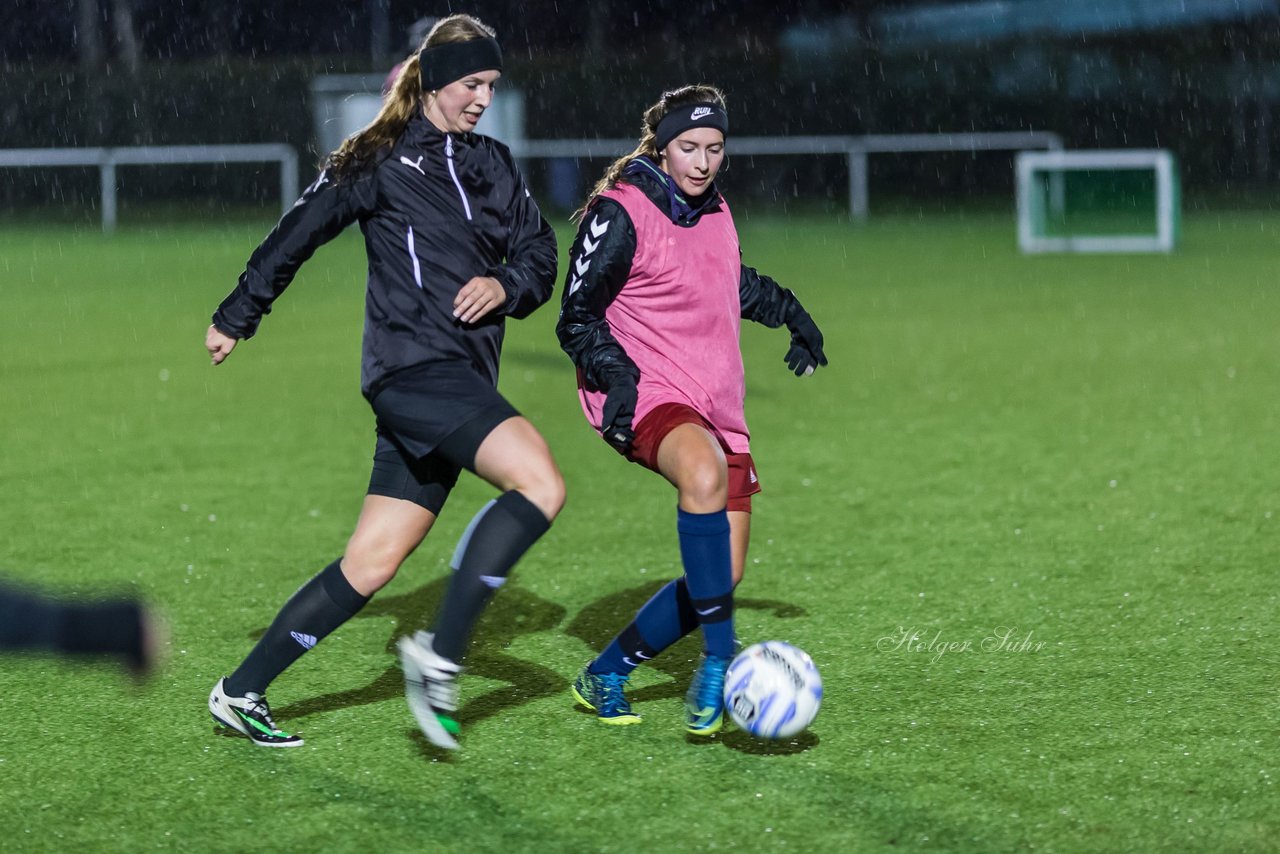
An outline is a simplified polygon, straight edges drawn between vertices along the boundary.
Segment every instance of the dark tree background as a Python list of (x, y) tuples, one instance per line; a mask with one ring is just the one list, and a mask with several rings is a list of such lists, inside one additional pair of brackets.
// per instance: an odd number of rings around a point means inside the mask
[[(243, 0), (5, 0), (4, 26), (0, 28), (0, 55), (5, 63), (77, 61), (96, 39), (113, 48), (104, 53), (117, 57), (122, 18), (132, 17), (132, 29), (143, 56), (152, 59), (196, 59), (233, 54), (254, 57), (349, 54), (371, 60), (371, 28), (377, 15), (377, 3), (336, 0), (268, 0), (254, 4)], [(747, 38), (769, 37), (769, 30), (805, 15), (817, 18), (842, 13), (864, 14), (874, 8), (904, 6), (904, 2), (838, 2), (834, 0), (740, 0), (654, 0), (637, 4), (603, 0), (551, 0), (448, 2), (417, 4), (383, 1), (393, 52), (407, 49), (407, 29), (416, 18), (460, 11), (474, 14), (497, 29), (509, 51), (634, 50), (657, 41), (675, 41), (694, 46), (710, 42), (731, 43)], [(97, 21), (97, 31), (86, 21)]]
[[(757, 135), (1054, 130), (1073, 148), (1164, 147), (1177, 153), (1187, 190), (1264, 196), (1280, 181), (1280, 63), (1280, 0), (1222, 1), (1222, 12), (1180, 19), (1175, 0), (1146, 0), (1141, 6), (1166, 16), (1147, 25), (1079, 29), (1052, 25), (1056, 7), (1043, 0), (1008, 0), (1000, 12), (1037, 7), (1047, 24), (993, 34), (972, 22), (973, 38), (955, 31), (912, 36), (915, 20), (956, 8), (981, 11), (992, 7), (944, 0), (642, 0), (547, 0), (408, 3), (389, 0), (0, 0), (0, 148), (110, 145), (287, 142), (304, 154), (304, 179), (319, 155), (313, 131), (311, 81), (319, 74), (383, 73), (409, 50), (407, 29), (419, 17), (466, 10), (497, 28), (507, 56), (506, 81), (526, 96), (526, 132), (532, 139), (634, 136), (640, 112), (665, 88), (699, 80), (727, 89), (736, 132)], [(877, 157), (872, 180), (946, 197), (986, 190), (1007, 199), (1011, 182), (1007, 157)], [(750, 171), (764, 192), (837, 198), (846, 192), (840, 158), (758, 158)], [(9, 169), (0, 183), (0, 194), (12, 200), (46, 192)], [(1060, 7), (1067, 11), (1119, 9), (1105, 0), (1081, 0)]]

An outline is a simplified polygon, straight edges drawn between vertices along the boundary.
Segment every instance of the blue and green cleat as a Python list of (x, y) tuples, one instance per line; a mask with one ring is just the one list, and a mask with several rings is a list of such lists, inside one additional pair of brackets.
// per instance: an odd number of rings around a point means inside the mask
[(633, 713), (624, 693), (625, 686), (629, 680), (629, 675), (615, 673), (595, 674), (590, 672), (588, 664), (575, 680), (572, 687), (572, 693), (579, 704), (595, 712), (601, 723), (613, 725), (625, 725), (642, 723), (641, 717)]
[(721, 730), (724, 718), (724, 688), (725, 674), (732, 658), (705, 654), (694, 675), (685, 699), (687, 732), (696, 735), (711, 735)]

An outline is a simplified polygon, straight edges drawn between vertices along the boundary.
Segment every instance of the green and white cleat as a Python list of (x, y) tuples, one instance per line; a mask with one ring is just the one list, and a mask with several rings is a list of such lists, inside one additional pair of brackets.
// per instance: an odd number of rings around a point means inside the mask
[(209, 696), (209, 710), (215, 722), (228, 729), (245, 736), (258, 746), (269, 747), (297, 747), (305, 744), (302, 738), (279, 729), (275, 726), (265, 697), (251, 692), (242, 697), (232, 697), (225, 692), (225, 677), (217, 682)]
[(461, 666), (435, 653), (432, 647), (432, 634), (420, 630), (412, 637), (401, 637), (397, 645), (404, 674), (407, 701), (422, 732), (435, 746), (454, 751), (459, 746), (455, 737), (461, 729), (452, 715), (456, 711), (458, 694), (457, 677), (462, 671)]

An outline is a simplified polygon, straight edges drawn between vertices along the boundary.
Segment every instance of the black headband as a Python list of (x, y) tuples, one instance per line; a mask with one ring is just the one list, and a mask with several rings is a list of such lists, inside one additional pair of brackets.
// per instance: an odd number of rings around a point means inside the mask
[(672, 110), (659, 121), (655, 130), (656, 142), (656, 149), (659, 153), (675, 138), (685, 131), (697, 127), (709, 127), (720, 130), (727, 137), (728, 123), (727, 112), (718, 104), (709, 102), (681, 106)]
[(500, 47), (496, 39), (486, 37), (459, 42), (453, 42), (423, 49), (419, 52), (420, 78), (423, 92), (435, 91), (470, 74), (485, 70), (502, 70), (502, 56)]

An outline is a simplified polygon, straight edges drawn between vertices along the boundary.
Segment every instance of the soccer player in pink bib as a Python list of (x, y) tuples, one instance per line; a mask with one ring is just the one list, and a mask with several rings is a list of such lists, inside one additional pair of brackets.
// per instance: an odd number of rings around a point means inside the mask
[(739, 340), (742, 317), (774, 329), (785, 324), (792, 334), (786, 365), (800, 377), (827, 363), (821, 332), (793, 293), (744, 264), (730, 208), (715, 186), (715, 177), (724, 160), (728, 121), (723, 94), (712, 86), (692, 85), (668, 92), (644, 114), (642, 135), (635, 151), (615, 162), (594, 188), (580, 214), (580, 226), (572, 249), (557, 331), (561, 345), (577, 366), (581, 402), (588, 421), (624, 457), (660, 474), (678, 490), (677, 525), (684, 575), (664, 586), (574, 682), (574, 697), (609, 725), (639, 723), (623, 692), (632, 670), (699, 626), (705, 649), (686, 696), (686, 730), (708, 736), (723, 727), (723, 675), (734, 654), (733, 590), (742, 576), (749, 537), (751, 496), (761, 490), (751, 456), (744, 412), (745, 379)]

